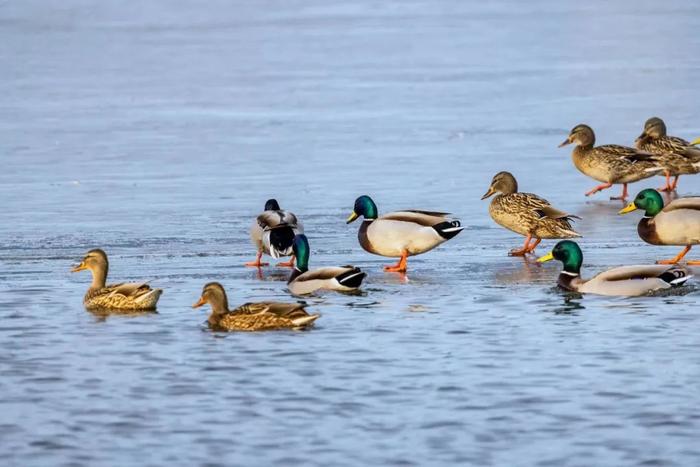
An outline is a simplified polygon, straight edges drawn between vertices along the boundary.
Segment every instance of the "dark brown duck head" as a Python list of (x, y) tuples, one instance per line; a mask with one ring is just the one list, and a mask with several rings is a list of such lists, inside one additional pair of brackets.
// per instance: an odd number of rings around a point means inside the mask
[(106, 253), (100, 249), (95, 249), (88, 251), (80, 263), (72, 268), (70, 272), (78, 272), (84, 270), (90, 270), (93, 278), (91, 288), (102, 288), (106, 285), (106, 280), (109, 265)]
[(572, 129), (569, 134), (566, 140), (561, 143), (558, 147), (562, 147), (572, 143), (576, 144), (581, 147), (588, 148), (592, 147), (595, 143), (595, 135), (591, 127), (587, 125), (583, 124), (579, 124)]
[(645, 122), (643, 131), (640, 135), (635, 141), (635, 143), (643, 142), (647, 140), (651, 140), (660, 138), (666, 136), (667, 132), (666, 126), (662, 119), (656, 117), (652, 117)]
[(480, 198), (483, 200), (497, 193), (505, 195), (516, 193), (518, 189), (517, 181), (512, 174), (506, 171), (503, 171), (496, 174), (493, 178), (489, 188), (485, 194)]

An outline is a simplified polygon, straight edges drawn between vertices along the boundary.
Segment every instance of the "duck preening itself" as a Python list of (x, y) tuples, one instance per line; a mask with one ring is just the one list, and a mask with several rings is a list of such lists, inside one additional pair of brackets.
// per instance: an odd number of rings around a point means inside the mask
[(284, 256), (292, 256), (288, 262), (277, 263), (277, 266), (286, 267), (294, 267), (294, 260), (292, 244), (295, 235), (303, 233), (303, 226), (295, 214), (281, 209), (278, 202), (274, 199), (270, 199), (265, 203), (264, 212), (257, 216), (250, 229), (250, 239), (257, 249), (256, 260), (245, 264), (247, 266), (260, 267), (269, 265), (261, 261), (263, 253), (271, 256), (275, 259)]

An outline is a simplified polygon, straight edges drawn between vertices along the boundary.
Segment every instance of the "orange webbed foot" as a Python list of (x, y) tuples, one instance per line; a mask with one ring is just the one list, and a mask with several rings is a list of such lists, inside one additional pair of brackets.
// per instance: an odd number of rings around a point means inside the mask
[(396, 265), (392, 266), (386, 266), (383, 268), (385, 272), (394, 272), (405, 273), (407, 269), (407, 263), (408, 251), (404, 251), (399, 261)]

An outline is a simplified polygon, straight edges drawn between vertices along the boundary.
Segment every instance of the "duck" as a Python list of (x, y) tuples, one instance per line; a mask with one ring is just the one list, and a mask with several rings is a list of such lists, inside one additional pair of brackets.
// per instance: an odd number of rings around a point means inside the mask
[(353, 266), (331, 267), (326, 267), (313, 270), (308, 269), (310, 250), (308, 239), (304, 233), (294, 236), (293, 248), (296, 259), (296, 265), (288, 281), (288, 288), (293, 295), (306, 295), (322, 289), (346, 292), (357, 291), (367, 274), (359, 268)]
[(680, 266), (645, 265), (623, 266), (610, 269), (599, 274), (588, 280), (581, 278), (580, 271), (583, 260), (583, 255), (579, 246), (575, 241), (567, 240), (562, 240), (555, 245), (551, 252), (537, 259), (540, 264), (555, 259), (563, 263), (563, 269), (558, 277), (557, 283), (559, 287), (572, 292), (610, 296), (624, 296), (628, 297), (644, 295), (654, 292), (680, 286), (693, 276), (688, 268)]
[(362, 195), (356, 199), (353, 210), (346, 222), (348, 225), (363, 215), (364, 219), (358, 233), (359, 243), (365, 251), (387, 257), (400, 257), (396, 265), (383, 267), (385, 271), (405, 273), (407, 269), (407, 257), (424, 253), (453, 238), (461, 232), (464, 228), (458, 219), (450, 217), (450, 213), (415, 210), (406, 210), (393, 212), (380, 216), (375, 202), (367, 195)]
[(223, 286), (217, 282), (211, 282), (204, 285), (200, 298), (192, 307), (198, 308), (208, 303), (212, 309), (207, 321), (209, 328), (218, 331), (257, 331), (291, 329), (304, 329), (313, 325), (319, 314), (309, 314), (305, 309), (305, 305), (297, 303), (263, 302), (253, 303), (246, 303), (232, 310), (229, 310), (227, 296)]
[(518, 192), (518, 185), (514, 176), (506, 171), (501, 171), (494, 176), (488, 189), (481, 199), (486, 199), (496, 194), (489, 205), (489, 214), (496, 223), (510, 230), (526, 237), (523, 247), (519, 249), (513, 249), (508, 253), (512, 256), (524, 256), (529, 253), (533, 253), (542, 239), (560, 239), (581, 237), (581, 235), (572, 228), (571, 221), (580, 217), (568, 214), (555, 208), (546, 200), (534, 194)]
[[(675, 257), (671, 259), (657, 261), (658, 264), (678, 264), (691, 249), (693, 245), (700, 244), (700, 197), (688, 197), (676, 199), (665, 205), (662, 196), (656, 189), (645, 189), (638, 193), (634, 200), (618, 213), (622, 215), (638, 210), (646, 212), (638, 224), (638, 233), (641, 239), (652, 245), (669, 245), (684, 246), (683, 250)], [(688, 265), (700, 265), (700, 261), (687, 261)]]
[(101, 249), (92, 249), (86, 253), (84, 257), (78, 265), (73, 267), (71, 271), (76, 272), (88, 270), (92, 273), (92, 282), (83, 299), (84, 306), (89, 310), (132, 311), (154, 311), (163, 289), (153, 289), (146, 282), (122, 283), (106, 285), (109, 266), (107, 254)]
[[(666, 178), (666, 184), (657, 190), (665, 192), (676, 192), (680, 175), (693, 174), (700, 172), (700, 149), (696, 148), (689, 142), (681, 138), (667, 135), (667, 129), (663, 119), (656, 117), (652, 117), (645, 122), (643, 130), (639, 137), (635, 140), (635, 148), (660, 156), (660, 162), (664, 169), (664, 174)], [(676, 178), (671, 182), (671, 176)]]
[(245, 266), (260, 268), (269, 264), (261, 261), (263, 253), (277, 259), (283, 256), (291, 256), (290, 261), (278, 263), (277, 267), (294, 267), (295, 260), (292, 250), (292, 244), (294, 236), (303, 232), (303, 226), (295, 214), (289, 211), (282, 210), (276, 199), (270, 199), (265, 203), (264, 211), (255, 218), (250, 229), (250, 237), (257, 250), (256, 260), (245, 263)]
[(572, 129), (566, 140), (561, 143), (559, 148), (575, 142), (576, 146), (572, 153), (572, 157), (574, 164), (579, 171), (603, 183), (584, 194), (590, 196), (615, 184), (623, 184), (622, 196), (609, 198), (613, 200), (625, 200), (628, 196), (628, 184), (660, 174), (664, 169), (659, 163), (657, 156), (628, 147), (617, 145), (609, 145), (595, 146), (595, 135), (590, 126), (583, 124), (579, 124)]

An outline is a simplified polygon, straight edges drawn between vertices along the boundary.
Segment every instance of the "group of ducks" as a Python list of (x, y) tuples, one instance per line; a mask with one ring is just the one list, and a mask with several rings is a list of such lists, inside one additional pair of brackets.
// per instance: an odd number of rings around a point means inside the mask
[[(260, 268), (269, 264), (261, 262), (264, 254), (276, 259), (289, 256), (290, 260), (276, 265), (293, 268), (286, 285), (293, 295), (306, 295), (321, 290), (349, 292), (358, 290), (367, 274), (355, 266), (326, 267), (309, 270), (310, 247), (301, 222), (296, 215), (281, 208), (275, 198), (266, 202), (264, 211), (254, 219), (249, 235), (257, 250), (256, 259), (245, 265)], [(353, 211), (347, 220), (348, 224), (360, 217), (364, 218), (358, 233), (359, 243), (366, 251), (383, 256), (399, 258), (397, 265), (384, 267), (385, 272), (406, 272), (408, 257), (426, 252), (457, 235), (464, 227), (447, 213), (414, 210), (398, 211), (379, 216), (377, 206), (369, 196), (363, 195), (356, 199)], [(212, 310), (207, 322), (213, 330), (236, 331), (250, 331), (280, 329), (300, 329), (311, 325), (320, 315), (307, 313), (302, 304), (270, 302), (248, 303), (231, 310), (225, 290), (220, 283), (212, 282), (204, 286), (200, 298), (192, 307), (199, 307), (208, 303)], [(89, 251), (73, 271), (91, 270), (93, 281), (84, 298), (84, 304), (88, 310), (122, 311), (130, 312), (154, 310), (162, 292), (145, 283), (106, 284), (109, 263), (106, 253), (98, 248)]]
[[(658, 261), (658, 265), (618, 267), (599, 274), (588, 281), (579, 277), (583, 256), (578, 244), (570, 240), (559, 241), (551, 252), (536, 261), (544, 262), (556, 259), (564, 264), (557, 284), (566, 290), (604, 295), (635, 296), (684, 284), (691, 276), (690, 270), (678, 264), (693, 245), (700, 243), (700, 197), (680, 198), (666, 205), (658, 190), (645, 189), (620, 214), (642, 209), (645, 213), (638, 226), (639, 236), (649, 244), (685, 246), (684, 250), (671, 260)], [(596, 146), (593, 130), (586, 125), (576, 125), (561, 145), (576, 144), (572, 157), (575, 165), (581, 172), (603, 183), (586, 193), (586, 197), (616, 184), (623, 184), (622, 196), (610, 199), (626, 199), (627, 184), (656, 175), (666, 175), (666, 184), (660, 191), (676, 191), (679, 175), (700, 173), (700, 149), (694, 147), (700, 139), (690, 142), (667, 135), (664, 122), (657, 117), (647, 120), (634, 148), (615, 145)], [(257, 250), (256, 259), (245, 265), (259, 268), (268, 265), (261, 261), (264, 253), (274, 258), (292, 257), (287, 261), (276, 265), (293, 268), (286, 285), (293, 295), (307, 295), (319, 290), (354, 291), (360, 287), (367, 274), (358, 267), (346, 266), (309, 269), (310, 245), (296, 214), (281, 209), (277, 201), (271, 198), (251, 226), (250, 237)], [(405, 273), (408, 257), (424, 253), (453, 238), (464, 229), (459, 220), (444, 212), (413, 210), (396, 211), (380, 216), (377, 206), (369, 196), (364, 195), (357, 198), (347, 224), (364, 217), (358, 232), (359, 243), (365, 251), (382, 256), (399, 258), (397, 264), (384, 267), (384, 271)], [(523, 247), (509, 252), (515, 257), (533, 253), (542, 239), (566, 239), (580, 237), (570, 224), (578, 217), (552, 207), (548, 201), (534, 194), (518, 192), (517, 180), (508, 171), (496, 174), (482, 200), (494, 196), (489, 207), (490, 216), (500, 225), (526, 237)], [(209, 304), (212, 310), (207, 322), (212, 329), (247, 331), (278, 329), (299, 329), (312, 325), (319, 315), (307, 313), (302, 304), (269, 302), (247, 303), (231, 310), (224, 287), (215, 281), (204, 285), (200, 298), (192, 307)], [(93, 281), (84, 298), (84, 304), (89, 310), (134, 311), (154, 310), (162, 292), (144, 282), (107, 285), (108, 261), (106, 253), (99, 249), (90, 250), (72, 271), (91, 270)]]

